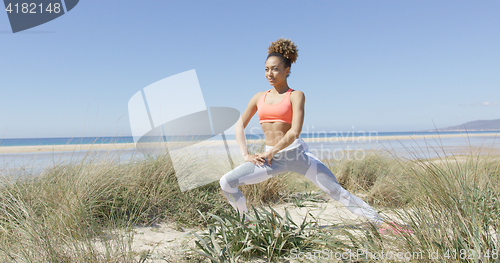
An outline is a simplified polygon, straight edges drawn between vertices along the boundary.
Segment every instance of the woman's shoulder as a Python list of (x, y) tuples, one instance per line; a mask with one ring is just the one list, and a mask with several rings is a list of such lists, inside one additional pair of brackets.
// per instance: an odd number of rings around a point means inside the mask
[(257, 100), (261, 97), (262, 97), (264, 93), (268, 92), (270, 90), (265, 90), (267, 91), (260, 91), (255, 94), (254, 95), (252, 98), (253, 99), (257, 99)]
[(255, 94), (254, 95), (251, 99), (250, 102), (252, 102), (256, 104), (263, 95), (263, 94), (267, 92), (268, 91), (262, 91), (258, 92)]
[(290, 95), (290, 101), (292, 105), (304, 105), (305, 101), (305, 96), (303, 92), (302, 91), (294, 90)]
[(290, 98), (294, 98), (298, 99), (305, 98), (305, 94), (301, 91), (297, 90), (292, 90), (291, 95), (290, 93)]

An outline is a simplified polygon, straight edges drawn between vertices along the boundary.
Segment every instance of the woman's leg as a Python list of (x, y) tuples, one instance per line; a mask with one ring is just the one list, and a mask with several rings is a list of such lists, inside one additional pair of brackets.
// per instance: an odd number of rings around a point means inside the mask
[(349, 192), (340, 185), (331, 171), (316, 157), (311, 153), (305, 150), (294, 164), (292, 170), (302, 174), (330, 196), (341, 203), (350, 211), (358, 216), (362, 216), (374, 223), (374, 224), (379, 225), (384, 222), (384, 221), (376, 211), (361, 199)]
[(277, 174), (281, 173), (284, 169), (283, 163), (278, 160), (272, 159), (270, 167), (266, 162), (262, 167), (257, 166), (250, 162), (247, 162), (237, 167), (233, 170), (225, 174), (220, 180), (220, 184), (223, 191), (230, 204), (237, 210), (243, 213), (247, 212), (246, 200), (238, 186), (243, 185), (255, 184), (268, 179)]

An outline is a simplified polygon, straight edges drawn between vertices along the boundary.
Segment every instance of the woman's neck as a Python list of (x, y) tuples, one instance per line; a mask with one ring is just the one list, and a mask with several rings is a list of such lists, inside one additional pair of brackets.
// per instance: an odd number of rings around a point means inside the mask
[(273, 86), (274, 90), (278, 93), (281, 94), (287, 92), (289, 88), (287, 83), (286, 82), (282, 85), (278, 86)]

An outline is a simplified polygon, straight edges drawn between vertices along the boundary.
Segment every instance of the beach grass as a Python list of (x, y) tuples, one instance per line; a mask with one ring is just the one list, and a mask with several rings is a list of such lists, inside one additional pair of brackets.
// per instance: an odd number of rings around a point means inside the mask
[[(432, 160), (422, 160), (407, 161), (387, 159), (386, 155), (374, 155), (364, 160), (342, 160), (337, 163), (339, 170), (349, 171), (349, 183), (343, 182), (345, 187), (364, 193), (381, 206), (387, 220), (396, 222), (411, 230), (413, 234), (380, 235), (376, 226), (368, 225), (363, 229), (325, 228), (318, 228), (318, 218), (310, 217), (299, 223), (293, 222), (287, 213), (280, 215), (271, 208), (262, 208), (253, 211), (254, 221), (248, 222), (241, 221), (236, 214), (214, 217), (204, 236), (197, 235), (199, 252), (214, 262), (229, 262), (236, 259), (247, 260), (259, 258), (274, 262), (293, 260), (309, 262), (317, 262), (321, 259), (335, 260), (331, 255), (346, 256), (352, 252), (352, 261), (423, 262), (495, 262), (499, 260), (498, 233), (500, 209), (498, 180), (500, 175), (500, 160), (498, 156), (488, 156), (468, 155), (437, 158)], [(383, 193), (398, 194), (398, 200), (384, 198), (378, 199)], [(399, 175), (395, 176), (390, 171), (398, 171)], [(307, 199), (311, 195), (302, 195)], [(369, 178), (362, 178), (364, 173)], [(251, 222), (255, 227), (248, 227)]]
[(59, 261), (76, 262), (130, 262), (134, 257), (126, 234), (110, 234), (117, 229), (124, 229), (139, 225), (147, 225), (164, 220), (176, 222), (181, 225), (200, 225), (204, 222), (197, 211), (216, 213), (219, 209), (228, 207), (227, 201), (220, 195), (218, 182), (182, 193), (179, 188), (174, 172), (167, 156), (160, 155), (123, 163), (111, 162), (104, 160), (86, 160), (79, 163), (56, 165), (29, 179), (12, 181), (5, 179), (0, 188), (0, 203), (1, 207), (0, 222), (1, 261), (36, 262)]
[[(148, 257), (132, 249), (134, 227), (155, 224), (159, 222), (174, 222), (180, 226), (197, 227), (201, 229), (192, 245), (193, 253), (198, 252), (198, 258), (190, 254), (189, 259), (179, 257), (180, 261), (240, 262), (255, 260), (271, 261), (298, 260), (297, 252), (312, 253), (326, 249), (334, 253), (363, 249), (375, 255), (384, 251), (399, 253), (422, 253), (422, 258), (407, 260), (412, 262), (433, 261), (428, 257), (438, 255), (438, 261), (458, 262), (494, 262), (498, 257), (498, 229), (500, 221), (500, 184), (500, 160), (498, 156), (473, 154), (429, 159), (421, 157), (412, 160), (390, 157), (385, 152), (369, 152), (361, 159), (323, 160), (337, 177), (340, 184), (372, 205), (390, 221), (396, 221), (412, 230), (413, 235), (380, 235), (376, 227), (368, 224), (362, 229), (330, 228), (318, 228), (320, 219), (311, 214), (299, 222), (293, 222), (288, 213), (280, 214), (271, 207), (279, 202), (289, 202), (299, 207), (309, 202), (324, 202), (325, 198), (312, 183), (306, 183), (303, 177), (293, 173), (284, 174), (258, 184), (241, 187), (249, 204), (258, 207), (252, 212), (254, 228), (248, 225), (228, 204), (217, 182), (184, 192), (180, 191), (171, 162), (166, 155), (151, 156), (123, 162), (88, 158), (80, 162), (55, 165), (32, 177), (20, 180), (4, 180), (0, 187), (0, 262), (125, 262), (148, 261)], [(303, 261), (316, 261), (303, 257)]]

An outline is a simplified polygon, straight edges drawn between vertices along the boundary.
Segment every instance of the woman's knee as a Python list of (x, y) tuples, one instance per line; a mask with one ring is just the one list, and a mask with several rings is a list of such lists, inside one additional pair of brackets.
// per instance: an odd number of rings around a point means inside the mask
[(222, 176), (219, 182), (221, 187), (223, 191), (230, 192), (232, 192), (232, 190), (234, 187), (233, 188), (227, 180), (227, 176), (225, 175), (223, 176)]
[(224, 189), (232, 189), (236, 188), (240, 185), (245, 183), (240, 182), (241, 178), (251, 176), (249, 177), (254, 177), (259, 175), (261, 173), (256, 173), (255, 170), (255, 166), (252, 162), (247, 162), (237, 167), (231, 171), (225, 174), (220, 180), (221, 187)]

